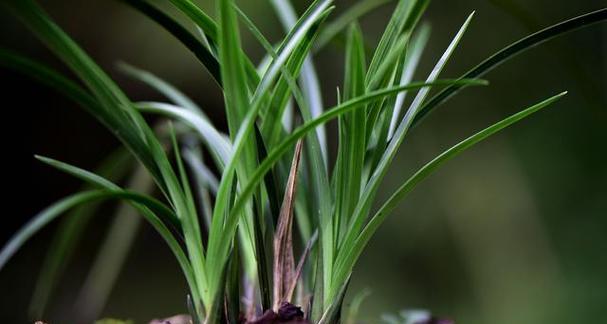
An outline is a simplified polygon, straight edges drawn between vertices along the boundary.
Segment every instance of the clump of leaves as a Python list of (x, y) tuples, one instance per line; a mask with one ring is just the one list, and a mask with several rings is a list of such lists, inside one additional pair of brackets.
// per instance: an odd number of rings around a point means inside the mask
[[(187, 302), (193, 323), (339, 323), (342, 305), (356, 261), (386, 216), (423, 180), (448, 161), (479, 142), (559, 100), (565, 92), (547, 98), (468, 137), (428, 162), (403, 183), (378, 210), (371, 210), (378, 189), (408, 132), (427, 115), (465, 87), (488, 84), (479, 77), (516, 55), (555, 36), (607, 19), (606, 8), (556, 24), (511, 44), (460, 77), (445, 80), (438, 77), (472, 21), (473, 13), (465, 20), (424, 82), (411, 81), (429, 36), (429, 27), (418, 24), (429, 0), (398, 1), (379, 43), (369, 52), (356, 18), (385, 1), (365, 0), (335, 19), (331, 19), (332, 0), (316, 0), (298, 17), (286, 0), (271, 0), (288, 34), (273, 46), (252, 21), (232, 0), (217, 0), (215, 19), (189, 0), (169, 0), (172, 5), (190, 19), (200, 33), (192, 34), (171, 16), (145, 0), (122, 0), (169, 31), (197, 57), (223, 92), (228, 125), (227, 134), (214, 126), (197, 104), (169, 84), (149, 72), (122, 64), (122, 71), (164, 94), (170, 102), (132, 102), (116, 83), (32, 0), (7, 0), (2, 4), (27, 25), (78, 77), (80, 84), (37, 62), (4, 49), (0, 50), (0, 65), (26, 73), (69, 97), (105, 125), (123, 144), (139, 166), (126, 189), (117, 184), (132, 163), (122, 151), (113, 156), (95, 173), (44, 156), (37, 159), (88, 183), (83, 191), (66, 197), (39, 213), (7, 243), (0, 254), (0, 269), (23, 244), (47, 224), (72, 209), (72, 220), (63, 224), (35, 293), (33, 311), (40, 317), (61, 267), (61, 261), (70, 255), (85, 220), (99, 202), (112, 199), (126, 202), (158, 231), (177, 259), (189, 287)], [(328, 108), (323, 102), (311, 55), (341, 32), (346, 34), (344, 82), (335, 105)], [(128, 240), (114, 238), (99, 258), (108, 261), (91, 274), (89, 287), (111, 287), (114, 276), (103, 276), (104, 271), (115, 272), (121, 263), (119, 254), (129, 247)], [(241, 47), (239, 25), (243, 24), (268, 52), (258, 68)], [(328, 159), (324, 124), (336, 118), (338, 126), (338, 150), (335, 162)], [(84, 317), (96, 316), (109, 292), (91, 294), (89, 290)], [(141, 114), (159, 114), (174, 122), (152, 128)], [(125, 226), (117, 222), (110, 235), (129, 236)], [(154, 184), (162, 194), (158, 198), (149, 194)], [(433, 98), (428, 97), (432, 88), (441, 89)], [(293, 246), (302, 246), (298, 259)], [(406, 96), (414, 96), (406, 106)]]

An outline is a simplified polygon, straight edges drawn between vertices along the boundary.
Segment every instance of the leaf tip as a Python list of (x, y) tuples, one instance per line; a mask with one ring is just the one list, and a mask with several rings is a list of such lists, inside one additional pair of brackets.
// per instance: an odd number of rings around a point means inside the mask
[(463, 25), (461, 29), (464, 30), (468, 28), (468, 26), (470, 23), (475, 14), (476, 11), (474, 9), (468, 16)]
[(549, 102), (554, 102), (561, 99), (563, 97), (568, 94), (568, 91), (566, 90), (559, 93), (548, 99)]
[(45, 163), (49, 163), (53, 161), (51, 158), (36, 154), (33, 155), (33, 156), (35, 159)]

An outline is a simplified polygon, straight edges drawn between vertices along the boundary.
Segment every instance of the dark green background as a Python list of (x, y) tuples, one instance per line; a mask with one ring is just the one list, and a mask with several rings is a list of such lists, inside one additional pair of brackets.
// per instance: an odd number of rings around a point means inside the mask
[[(526, 106), (567, 89), (570, 94), (550, 108), (526, 120), (464, 154), (419, 186), (381, 228), (356, 267), (349, 295), (367, 287), (373, 291), (361, 308), (361, 320), (377, 324), (381, 313), (395, 313), (404, 308), (426, 308), (464, 324), (607, 323), (607, 23), (602, 23), (550, 42), (510, 61), (486, 76), (491, 86), (466, 90), (435, 113), (406, 140), (384, 183), (380, 201), (425, 161), (475, 131)], [(0, 70), (4, 119), (6, 176), (4, 184), (12, 190), (4, 196), (6, 209), (2, 221), (2, 242), (32, 215), (46, 205), (80, 187), (77, 181), (33, 161), (33, 153), (55, 157), (90, 169), (118, 144), (96, 121), (57, 94), (9, 70)], [(113, 63), (122, 60), (147, 69), (172, 82), (194, 98), (224, 128), (221, 94), (192, 55), (160, 28), (118, 2), (106, 1), (42, 1), (45, 8), (94, 58), (111, 73), (133, 99), (161, 99), (156, 93), (118, 74)], [(476, 16), (442, 76), (456, 77), (505, 45), (546, 25), (606, 6), (604, 1), (494, 0), (434, 0), (423, 19), (432, 25), (431, 39), (415, 79), (423, 80), (469, 12), (476, 9)], [(142, 323), (154, 317), (184, 312), (184, 284), (177, 265), (157, 235), (147, 226), (142, 229), (103, 315), (135, 319)], [(0, 273), (0, 317), (3, 323), (25, 323), (27, 303), (46, 247), (53, 233), (53, 226), (36, 237)], [(98, 217), (78, 250), (75, 261), (69, 265), (47, 319), (54, 323), (70, 323), (75, 295), (106, 227), (108, 217)], [(23, 52), (58, 67), (62, 66), (18, 23), (4, 11), (0, 12), (0, 45)], [(315, 56), (327, 106), (335, 102), (334, 88), (341, 84), (343, 53), (338, 41)], [(265, 0), (238, 1), (272, 41), (281, 35), (275, 16)], [(385, 6), (361, 20), (368, 43), (374, 46), (389, 17), (393, 5)], [(245, 31), (244, 44), (256, 60), (261, 57), (261, 49)], [(338, 0), (336, 14), (352, 3)], [(333, 149), (336, 136), (332, 127), (331, 140)], [(198, 1), (213, 12), (207, 1)], [(305, 1), (295, 3), (302, 10)]]

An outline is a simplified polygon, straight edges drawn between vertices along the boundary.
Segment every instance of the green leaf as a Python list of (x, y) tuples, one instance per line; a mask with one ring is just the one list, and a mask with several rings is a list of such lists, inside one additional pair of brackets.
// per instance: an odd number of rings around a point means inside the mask
[(462, 141), (441, 154), (425, 165), (420, 169), (395, 191), (395, 193), (383, 204), (356, 238), (355, 243), (351, 246), (346, 246), (339, 263), (337, 267), (337, 276), (348, 276), (362, 251), (375, 232), (383, 222), (388, 214), (421, 182), (446, 162), (457, 156), (464, 151), (492, 135), (507, 127), (544, 108), (558, 100), (567, 93), (563, 92), (525, 109), (492, 125)]
[(183, 158), (196, 175), (200, 178), (201, 186), (208, 189), (214, 194), (217, 192), (218, 186), (218, 180), (215, 175), (203, 161), (200, 155), (202, 154), (199, 150), (195, 150), (191, 148), (183, 148), (182, 151)]
[[(23, 244), (32, 236), (42, 228), (57, 217), (68, 210), (79, 205), (101, 199), (118, 198), (138, 203), (150, 208), (149, 210), (163, 210), (151, 198), (131, 192), (123, 190), (95, 190), (91, 191), (87, 191), (69, 196), (52, 205), (37, 215), (31, 220), (9, 240), (0, 253), (0, 270), (6, 263)], [(159, 217), (153, 221), (159, 224), (163, 224)], [(163, 214), (164, 218), (169, 215)], [(170, 221), (165, 218), (165, 221)]]
[(384, 62), (390, 51), (404, 32), (410, 31), (417, 22), (427, 6), (430, 0), (403, 1), (401, 0), (394, 11), (390, 20), (375, 51), (368, 70), (367, 81), (371, 80), (375, 76), (379, 69), (380, 65)]
[(140, 195), (126, 191), (115, 191), (98, 190), (94, 191), (87, 191), (75, 194), (62, 199), (48, 207), (33, 218), (12, 237), (0, 252), (0, 269), (2, 269), (6, 263), (22, 245), (30, 239), (37, 232), (59, 216), (70, 209), (83, 204), (111, 198), (116, 198), (134, 202), (140, 212), (162, 237), (174, 254), (185, 276), (194, 298), (200, 300), (197, 290), (195, 278), (190, 264), (179, 243), (170, 231), (164, 224), (162, 220), (149, 209), (143, 206), (147, 203), (145, 198)]
[[(94, 99), (72, 82), (67, 79), (58, 76), (53, 71), (35, 63), (20, 58), (5, 52), (0, 52), (3, 61), (18, 62), (19, 68), (29, 73), (43, 71), (45, 76), (51, 77), (45, 82), (57, 81), (61, 83), (54, 87), (67, 86), (62, 90), (97, 117), (124, 142), (127, 147), (139, 158), (152, 174), (164, 193), (168, 195), (176, 208), (178, 216), (184, 220), (182, 224), (186, 241), (194, 266), (200, 286), (204, 286), (206, 278), (203, 262), (203, 256), (201, 239), (194, 229), (198, 228), (197, 221), (197, 216), (186, 209), (183, 194), (170, 164), (160, 144), (155, 137), (152, 131), (126, 97), (111, 80), (59, 27), (54, 24), (34, 2), (27, 0), (22, 2), (18, 1), (8, 2), (9, 7), (33, 30), (70, 66), (89, 88), (94, 95)], [(199, 297), (203, 294), (197, 292), (195, 296)], [(95, 180), (93, 175), (87, 180)], [(172, 223), (179, 224), (173, 218)], [(203, 291), (201, 287), (197, 288)]]
[[(365, 187), (353, 215), (345, 238), (342, 244), (342, 248), (347, 250), (352, 246), (364, 223), (378, 188), (401, 144), (405, 137), (413, 119), (428, 93), (429, 88), (423, 88), (418, 93), (410, 107), (398, 127), (392, 139), (388, 145)], [(447, 48), (431, 72), (427, 79), (427, 83), (436, 80), (464, 33), (473, 15), (472, 13), (464, 23)], [(341, 285), (347, 277), (339, 273), (335, 280), (336, 285)], [(336, 263), (342, 262), (344, 255), (341, 251), (338, 257)]]
[(144, 0), (121, 0), (159, 24), (176, 38), (193, 53), (209, 72), (216, 82), (221, 86), (221, 78), (219, 64), (215, 56), (208, 47), (205, 46), (185, 28), (169, 16)]
[(220, 33), (218, 39), (219, 47), (218, 51), (224, 83), (224, 92), (225, 106), (231, 137), (233, 139), (248, 109), (250, 102), (246, 83), (246, 79), (243, 62), (243, 56), (240, 43), (240, 35), (235, 12), (232, 6), (232, 1), (228, 0), (220, 0), (218, 3), (218, 14), (220, 18)]
[[(230, 136), (234, 143), (234, 149), (220, 182), (209, 237), (209, 255), (214, 257), (215, 245), (220, 241), (226, 245), (222, 248), (227, 252), (232, 243), (234, 230), (222, 231), (223, 212), (230, 204), (232, 197), (228, 189), (235, 178), (239, 182), (246, 182), (249, 171), (255, 168), (256, 162), (256, 144), (254, 138), (242, 138), (239, 142), (236, 138), (238, 133), (245, 124), (245, 120), (252, 109), (247, 86), (244, 65), (244, 54), (241, 49), (239, 29), (232, 0), (222, 0), (218, 2), (219, 30), (218, 40), (222, 74), (224, 82), (224, 98)], [(243, 247), (242, 251), (245, 268), (249, 275), (253, 276), (256, 270), (254, 227), (252, 209), (246, 209), (242, 216), (243, 220), (240, 234), (244, 237), (240, 241)], [(211, 278), (215, 278), (211, 282), (210, 294), (214, 295), (219, 291), (218, 280), (227, 260), (222, 258), (210, 264)], [(243, 153), (238, 159), (234, 159), (236, 152)], [(234, 171), (238, 177), (234, 178)]]
[[(355, 21), (369, 12), (377, 8), (395, 0), (362, 0), (355, 3), (351, 6), (343, 13), (335, 19), (327, 24), (319, 36), (315, 47), (317, 51), (323, 48), (340, 33), (347, 28), (349, 24)], [(275, 3), (278, 0), (274, 0)]]
[(199, 7), (193, 2), (189, 0), (169, 0), (174, 6), (190, 18), (204, 33), (207, 37), (209, 42), (211, 43), (211, 47), (215, 48), (214, 44), (218, 42), (218, 27), (211, 17), (210, 17)]
[[(77, 246), (87, 227), (92, 216), (100, 205), (98, 203), (80, 207), (74, 209), (59, 225), (48, 248), (36, 282), (30, 303), (29, 310), (30, 317), (35, 318), (44, 318), (46, 308), (48, 303), (62, 276), (65, 269), (65, 265), (69, 263)], [(123, 177), (131, 168), (132, 160), (127, 151), (121, 148), (108, 156), (100, 165), (96, 173), (108, 178), (112, 181), (117, 181)], [(82, 190), (90, 190), (92, 185), (84, 185)]]
[[(410, 83), (412, 79), (418, 64), (428, 40), (429, 39), (430, 29), (429, 25), (423, 24), (419, 32), (414, 35), (409, 45), (406, 55), (405, 65), (401, 74), (399, 84), (405, 84)], [(402, 92), (397, 97), (395, 102), (392, 116), (389, 127), (387, 140), (391, 139), (400, 119), (400, 115), (407, 92)]]
[[(112, 223), (106, 233), (92, 265), (80, 290), (75, 307), (78, 309), (78, 321), (89, 322), (99, 317), (115, 285), (120, 272), (123, 268), (126, 260), (134, 242), (137, 233), (141, 226), (141, 219), (137, 214), (137, 210), (127, 204), (121, 204), (114, 214)], [(127, 189), (149, 195), (154, 188), (154, 182), (143, 167), (139, 166), (128, 180)]]
[(332, 300), (324, 313), (318, 322), (318, 324), (325, 324), (338, 323), (341, 319), (341, 314), (343, 302), (349, 285), (350, 276), (340, 287), (339, 290), (336, 294), (336, 299)]
[[(299, 89), (293, 76), (298, 74), (303, 63), (305, 68), (305, 60), (321, 24), (328, 13), (326, 11), (309, 30), (306, 36), (293, 52), (286, 65), (281, 68), (281, 77), (274, 88), (271, 102), (269, 106), (271, 113), (266, 113), (262, 125), (262, 129), (266, 130), (266, 137), (269, 143), (275, 143), (279, 137), (281, 126), (279, 121), (289, 97), (288, 89), (292, 92), (305, 122), (312, 119), (312, 112)], [(329, 219), (331, 204), (325, 160), (323, 156), (322, 147), (316, 134), (310, 134), (306, 143), (310, 164), (309, 171), (313, 189), (309, 190), (304, 194), (296, 196), (297, 222), (304, 241), (310, 239), (311, 224), (319, 222), (315, 219), (310, 219), (311, 214), (307, 209), (318, 211), (318, 219)], [(279, 58), (273, 48), (261, 33), (245, 14), (239, 11), (240, 15), (247, 26), (273, 59)], [(265, 177), (266, 188), (272, 189), (272, 185), (267, 185), (269, 180)], [(302, 191), (306, 191), (305, 184), (301, 184)], [(280, 169), (283, 165), (278, 165), (276, 169)], [(323, 227), (330, 228), (331, 224)], [(324, 230), (323, 235), (328, 234)], [(329, 243), (330, 240), (323, 240)]]
[(97, 117), (116, 132), (125, 143), (149, 169), (152, 174), (159, 180), (159, 184), (164, 188), (164, 180), (145, 139), (147, 131), (152, 132), (146, 126), (142, 118), (131, 107), (128, 99), (105, 73), (56, 25), (50, 20), (42, 10), (31, 0), (18, 1), (12, 0), (7, 3), (10, 9), (32, 29), (36, 35), (42, 39), (56, 55), (66, 63), (85, 84), (99, 103), (98, 108), (102, 108), (95, 112)]
[[(210, 45), (212, 51), (217, 52), (217, 44), (219, 40), (218, 26), (203, 10), (190, 0), (170, 0), (171, 3), (178, 9), (190, 18), (200, 29), (203, 32), (206, 39)], [(256, 87), (259, 81), (259, 77), (254, 66), (247, 57), (244, 61), (248, 84), (252, 87)], [(243, 57), (244, 54), (240, 53)]]
[[(262, 309), (266, 310), (272, 308), (271, 296), (272, 292), (271, 288), (269, 268), (270, 258), (270, 250), (268, 242), (274, 230), (272, 215), (278, 215), (278, 195), (275, 185), (273, 172), (270, 172), (264, 180), (266, 192), (266, 198), (258, 197), (260, 199), (255, 199), (254, 222), (257, 268), (258, 281), (261, 299), (261, 303)], [(255, 126), (255, 137), (258, 150), (258, 159), (264, 159), (268, 155), (259, 128)], [(270, 209), (270, 215), (269, 219), (265, 217), (265, 209), (263, 205), (265, 201), (269, 201)]]
[[(169, 124), (169, 129), (171, 137), (171, 141), (176, 163), (178, 170), (183, 194), (183, 198), (185, 201), (186, 207), (189, 215), (196, 217), (196, 221), (192, 223), (195, 237), (200, 240), (200, 249), (203, 249), (201, 237), (201, 233), (202, 231), (199, 225), (197, 217), (195, 204), (193, 196), (185, 168), (181, 157), (180, 150), (174, 130), (173, 124)], [(204, 262), (204, 258), (202, 261)]]
[[(311, 55), (306, 54), (301, 71), (300, 81), (302, 88), (303, 95), (309, 108), (311, 118), (315, 118), (321, 114), (323, 110), (323, 106), (321, 89), (315, 67)], [(279, 17), (285, 31), (290, 31), (296, 24), (296, 14), (289, 0), (272, 0), (271, 2), (276, 13)], [(317, 129), (317, 135), (324, 162), (326, 167), (328, 165), (327, 144), (326, 132), (323, 125)], [(308, 53), (309, 49), (304, 50)]]
[[(332, 232), (331, 207), (331, 201), (327, 169), (326, 149), (323, 149), (324, 131), (309, 135), (306, 144), (306, 152), (310, 166), (308, 167), (311, 190), (305, 195), (310, 203), (309, 208), (314, 211), (315, 217), (320, 226), (324, 239), (320, 242), (333, 242), (330, 236)], [(283, 71), (283, 78), (276, 87), (273, 99), (278, 99), (278, 106), (281, 107), (287, 103), (287, 96), (281, 97), (281, 90), (285, 96), (289, 87), (298, 103), (304, 122), (310, 121), (314, 116), (322, 111), (320, 100), (313, 97), (320, 95), (314, 88), (313, 75), (308, 70), (308, 98), (305, 98), (298, 93), (298, 89), (295, 82), (289, 74)], [(320, 12), (316, 21), (310, 28), (308, 34), (304, 40), (294, 52), (289, 60), (287, 70), (298, 72), (302, 61), (306, 67), (305, 61), (311, 48), (312, 42), (318, 30), (317, 26), (326, 18), (330, 9), (319, 11), (329, 5), (331, 1), (315, 1), (292, 28), (290, 33), (301, 32), (300, 27), (305, 21), (303, 18), (315, 12)], [(278, 117), (282, 115), (282, 111), (277, 114), (269, 114), (268, 118), (262, 126), (264, 131), (267, 124), (274, 128), (270, 132), (270, 141), (272, 147), (278, 134), (277, 130), (279, 126)], [(284, 25), (292, 25), (295, 15), (287, 2), (282, 2), (279, 7), (285, 10), (278, 10)], [(304, 213), (298, 217), (298, 222), (304, 230), (304, 238), (306, 224), (311, 224), (310, 220), (302, 218), (309, 215)], [(327, 247), (323, 249), (324, 258), (333, 259), (333, 250)], [(329, 273), (331, 269), (327, 268), (323, 273)], [(303, 206), (297, 203), (299, 211)], [(317, 106), (310, 108), (310, 103)], [(327, 262), (328, 267), (333, 263)], [(287, 83), (280, 83), (283, 79)], [(269, 121), (273, 117), (274, 121)]]
[[(399, 2), (387, 27), (375, 51), (366, 77), (367, 89), (371, 90), (384, 88), (388, 86), (398, 84), (397, 79), (402, 72), (404, 60), (407, 54), (407, 48), (412, 32), (428, 4), (427, 0), (403, 1)], [(380, 153), (384, 151), (386, 144), (383, 139), (387, 136), (389, 115), (393, 112), (384, 107), (394, 108), (392, 100), (376, 102), (368, 107), (367, 130), (366, 136), (369, 148), (374, 148), (375, 153), (367, 157), (371, 164), (366, 166), (366, 173), (372, 172), (376, 165), (377, 161), (381, 158)], [(369, 176), (365, 175), (365, 179)]]
[[(192, 228), (198, 227), (196, 215), (188, 214), (185, 209), (182, 194), (179, 185), (166, 156), (150, 128), (128, 103), (125, 107), (121, 101), (128, 100), (112, 82), (77, 45), (49, 20), (41, 9), (36, 6), (34, 2), (26, 1), (17, 3), (9, 2), (9, 7), (19, 16), (35, 31), (74, 69), (78, 69), (77, 74), (84, 80), (88, 81), (89, 88), (98, 98), (93, 98), (73, 82), (61, 76), (52, 70), (30, 60), (25, 59), (5, 51), (0, 51), (0, 63), (17, 63), (13, 66), (29, 75), (34, 75), (45, 83), (65, 93), (95, 116), (119, 137), (144, 164), (150, 171), (165, 194), (169, 195), (171, 200), (177, 208), (177, 216), (182, 215), (186, 220), (183, 227), (187, 245), (197, 272), (196, 285), (190, 287), (201, 291), (192, 292), (196, 307), (199, 307), (206, 276), (203, 261), (201, 238), (192, 235)], [(115, 100), (120, 101), (113, 104), (106, 103)], [(179, 224), (173, 218), (172, 223)]]
[(350, 303), (347, 314), (345, 318), (345, 324), (353, 324), (357, 323), (359, 314), (360, 307), (362, 303), (371, 293), (369, 289), (363, 289), (355, 294)]
[(0, 48), (0, 66), (20, 72), (49, 87), (60, 93), (76, 103), (93, 115), (95, 111), (101, 110), (98, 103), (95, 98), (78, 84), (62, 75), (56, 71), (41, 63), (8, 50)]
[(210, 121), (191, 111), (171, 104), (156, 102), (141, 102), (136, 104), (136, 107), (143, 112), (157, 114), (173, 118), (193, 128), (210, 151), (213, 153), (217, 166), (222, 169), (229, 159), (232, 153), (232, 146), (226, 135), (218, 131), (210, 122)]
[(194, 180), (197, 186), (199, 199), (199, 204), (202, 211), (204, 221), (207, 229), (210, 228), (212, 213), (213, 215), (212, 208), (211, 196), (216, 194), (218, 187), (218, 181), (215, 175), (205, 164), (202, 158), (202, 151), (197, 148), (185, 147), (182, 153), (184, 160), (188, 165), (190, 171), (194, 176)]
[[(514, 57), (547, 41), (578, 29), (593, 25), (593, 24), (607, 20), (607, 8), (604, 8), (563, 21), (534, 33), (519, 40), (493, 54), (471, 70), (462, 75), (462, 78), (474, 78), (481, 77), (492, 70)], [(413, 125), (417, 125), (421, 120), (441, 104), (459, 92), (461, 87), (453, 85), (444, 89), (429, 100), (421, 109), (414, 120)]]
[(388, 96), (395, 95), (402, 91), (416, 89), (433, 86), (448, 85), (454, 83), (465, 83), (469, 85), (483, 85), (487, 83), (480, 80), (471, 80), (463, 79), (461, 80), (440, 80), (430, 83), (412, 83), (408, 85), (380, 90), (368, 93), (364, 96), (352, 99), (324, 112), (321, 116), (308, 122), (297, 128), (272, 150), (268, 153), (268, 157), (262, 161), (260, 165), (250, 177), (250, 181), (246, 185), (241, 191), (239, 196), (230, 211), (230, 218), (235, 222), (235, 217), (244, 207), (256, 188), (263, 179), (264, 176), (281, 157), (292, 148), (297, 141), (305, 136), (317, 126), (326, 122), (343, 114), (362, 107), (366, 104), (375, 100), (380, 100)]
[[(343, 115), (339, 119), (339, 135), (338, 164), (335, 169), (338, 170), (336, 182), (336, 209), (335, 214), (336, 222), (334, 226), (335, 244), (337, 243), (345, 228), (360, 196), (363, 167), (365, 156), (365, 149), (367, 145), (365, 135), (367, 126), (366, 122), (367, 116), (364, 109), (359, 109)], [(344, 83), (344, 101), (365, 95), (365, 72), (366, 65), (362, 33), (358, 25), (353, 24), (350, 29), (348, 37)]]
[(118, 63), (118, 68), (127, 75), (148, 85), (171, 100), (175, 104), (201, 116), (203, 118), (208, 120), (208, 118), (200, 107), (196, 103), (175, 87), (166, 81), (151, 73), (142, 69), (137, 68), (124, 62)]
[(225, 300), (223, 303), (225, 304), (225, 319), (227, 323), (238, 323), (241, 315), (240, 307), (241, 303), (240, 289), (242, 277), (240, 269), (241, 268), (238, 244), (235, 244), (227, 266), (226, 277)]
[[(94, 186), (112, 191), (119, 191), (123, 190), (119, 186), (104, 178), (94, 173), (63, 162), (46, 157), (36, 155), (36, 158), (42, 162), (73, 176)], [(168, 223), (178, 228), (180, 227), (180, 221), (172, 210), (161, 202), (151, 197), (142, 195), (134, 194), (137, 197), (132, 200), (139, 200), (157, 213), (164, 216)]]
[(111, 189), (109, 190), (120, 189), (117, 185), (110, 181), (96, 174), (68, 164), (54, 159), (38, 155), (35, 155), (35, 158), (46, 164), (58, 169), (94, 186), (102, 188)]
[[(312, 5), (310, 11), (300, 19), (301, 24), (286, 39), (277, 52), (277, 58), (273, 60), (254, 93), (250, 108), (236, 136), (232, 158), (224, 170), (218, 193), (218, 196), (214, 211), (213, 223), (211, 227), (209, 246), (209, 256), (215, 260), (215, 270), (212, 278), (219, 278), (220, 270), (226, 261), (231, 239), (238, 223), (240, 210), (236, 212), (230, 211), (225, 222), (225, 226), (221, 226), (223, 222), (224, 214), (227, 210), (228, 204), (228, 191), (237, 163), (251, 133), (255, 119), (259, 112), (263, 99), (267, 96), (271, 86), (278, 76), (281, 69), (294, 50), (317, 19), (321, 18), (328, 7), (329, 1), (317, 1), (318, 5)], [(225, 6), (226, 11), (232, 6)]]
[[(94, 185), (107, 189), (116, 196), (136, 203), (134, 205), (142, 215), (148, 219), (170, 245), (175, 245), (163, 232), (168, 231), (165, 224), (169, 224), (176, 229), (183, 229), (186, 241), (192, 239), (193, 235), (200, 235), (200, 232), (196, 233), (187, 232), (185, 226), (172, 210), (167, 207), (162, 203), (151, 197), (129, 192), (122, 190), (116, 185), (101, 177), (90, 172), (53, 159), (37, 157), (42, 161), (65, 172), (75, 176)], [(197, 277), (205, 274), (199, 272), (193, 267), (194, 275), (187, 279), (191, 289), (192, 294), (198, 301), (203, 296), (196, 290), (200, 288), (198, 280), (206, 280), (205, 277)], [(160, 215), (164, 221), (163, 223), (157, 218), (156, 214)], [(182, 257), (178, 254), (181, 250), (173, 252), (179, 257)], [(192, 209), (191, 200), (187, 208)], [(185, 276), (191, 276), (187, 272)], [(172, 237), (172, 233), (167, 232)], [(179, 249), (182, 248), (178, 245)]]
[[(272, 150), (251, 177), (251, 181), (241, 193), (239, 200), (247, 197), (246, 193), (259, 183), (258, 177), (262, 177), (272, 166), (285, 153), (295, 144), (297, 140), (303, 137), (317, 126), (352, 110), (362, 108), (366, 104), (389, 96), (393, 96), (403, 91), (443, 85), (449, 85), (453, 83), (457, 83), (469, 85), (487, 85), (486, 81), (480, 80), (458, 79), (460, 80), (437, 80), (433, 82), (427, 83), (414, 82), (407, 85), (388, 88), (367, 93), (366, 95), (352, 99), (326, 111), (322, 115), (317, 118), (307, 122), (297, 128)], [(237, 201), (234, 208), (240, 204)]]

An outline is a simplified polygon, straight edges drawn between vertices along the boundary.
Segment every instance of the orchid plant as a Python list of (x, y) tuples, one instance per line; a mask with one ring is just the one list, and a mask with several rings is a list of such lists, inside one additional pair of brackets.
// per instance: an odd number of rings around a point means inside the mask
[[(125, 146), (93, 172), (43, 156), (36, 159), (86, 182), (84, 190), (64, 198), (34, 216), (0, 251), (0, 269), (38, 231), (65, 213), (71, 214), (60, 227), (37, 285), (32, 304), (33, 316), (42, 317), (62, 264), (76, 244), (84, 223), (102, 201), (120, 200), (134, 209), (120, 210), (95, 268), (85, 286), (83, 304), (88, 320), (98, 315), (110, 288), (115, 277), (94, 274), (117, 271), (121, 263), (115, 257), (130, 246), (128, 231), (133, 227), (123, 222), (133, 210), (151, 225), (171, 249), (187, 281), (188, 291), (183, 292), (189, 315), (174, 318), (172, 323), (355, 323), (357, 307), (342, 313), (342, 306), (356, 262), (383, 221), (418, 184), (451, 159), (481, 141), (561, 99), (566, 91), (550, 96), (474, 134), (435, 157), (407, 179), (376, 211), (373, 207), (380, 185), (406, 136), (428, 115), (466, 87), (488, 85), (481, 77), (510, 58), (552, 38), (607, 19), (606, 8), (558, 23), (508, 45), (463, 75), (448, 79), (438, 78), (471, 23), (474, 13), (462, 18), (462, 23), (425, 80), (412, 81), (430, 34), (429, 25), (419, 23), (429, 0), (399, 0), (378, 44), (370, 46), (356, 20), (388, 0), (363, 0), (333, 19), (333, 0), (314, 0), (300, 16), (286, 0), (270, 0), (287, 34), (281, 41), (272, 44), (234, 0), (215, 0), (216, 13), (210, 16), (191, 0), (168, 0), (173, 7), (185, 15), (198, 31), (194, 32), (148, 0), (120, 0), (162, 26), (195, 55), (224, 95), (227, 130), (215, 125), (200, 106), (163, 79), (131, 65), (121, 64), (119, 70), (165, 95), (167, 102), (134, 102), (34, 0), (7, 0), (1, 4), (19, 19), (77, 76), (79, 83), (40, 63), (0, 48), (0, 65), (23, 72), (70, 98), (103, 124)], [(344, 81), (332, 106), (324, 102), (313, 60), (314, 54), (339, 35), (345, 35)], [(267, 52), (262, 62), (254, 62), (242, 47), (240, 26), (244, 26)], [(328, 155), (327, 136), (337, 136), (338, 149), (334, 159)], [(162, 116), (160, 123), (152, 127), (144, 117), (148, 113)], [(329, 134), (323, 125), (336, 119), (338, 134)], [(429, 314), (416, 323), (431, 323)], [(129, 172), (131, 180), (124, 186), (120, 184)]]

